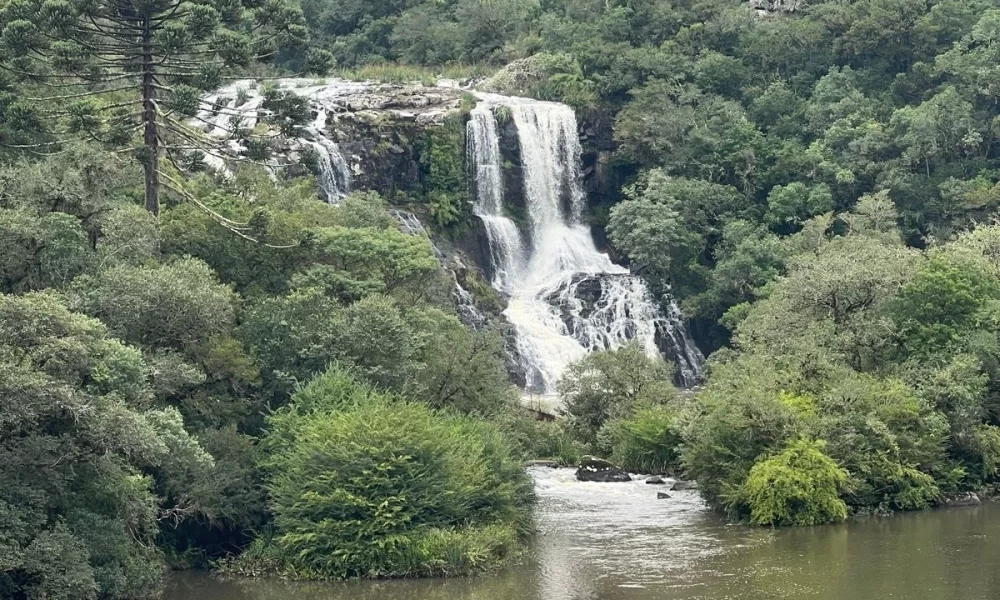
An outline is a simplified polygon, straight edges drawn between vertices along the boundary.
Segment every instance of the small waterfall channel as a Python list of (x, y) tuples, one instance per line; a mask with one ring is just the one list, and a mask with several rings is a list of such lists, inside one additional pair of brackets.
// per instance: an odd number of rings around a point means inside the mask
[[(366, 83), (339, 81), (331, 83), (308, 83), (304, 80), (289, 79), (276, 82), (279, 86), (311, 99), (316, 106), (317, 114), (313, 122), (304, 128), (309, 135), (300, 141), (316, 153), (317, 178), (321, 194), (328, 203), (336, 204), (351, 192), (353, 179), (349, 166), (337, 143), (331, 139), (327, 130), (328, 116), (336, 107), (336, 100), (364, 90)], [(205, 130), (210, 137), (228, 141), (225, 145), (228, 152), (213, 149), (206, 152), (205, 163), (214, 170), (224, 174), (229, 173), (226, 161), (246, 150), (234, 137), (237, 123), (242, 129), (253, 129), (257, 124), (264, 97), (261, 87), (253, 80), (238, 80), (226, 86), (201, 100), (201, 109), (191, 122), (196, 128)]]
[(327, 117), (327, 109), (320, 107), (317, 116), (309, 130), (315, 139), (309, 143), (316, 152), (319, 184), (322, 193), (328, 203), (335, 204), (349, 194), (352, 184), (352, 178), (349, 167), (337, 144), (329, 138), (326, 131)]
[[(493, 286), (509, 298), (505, 315), (515, 329), (517, 360), (525, 374), (526, 386), (530, 392), (550, 394), (567, 366), (590, 352), (615, 348), (633, 340), (652, 355), (664, 352), (677, 362), (679, 383), (689, 387), (700, 382), (703, 357), (689, 337), (678, 309), (672, 305), (666, 315), (659, 310), (644, 282), (598, 250), (588, 226), (582, 222), (584, 198), (579, 167), (582, 152), (573, 110), (561, 104), (479, 93), (480, 101), (472, 112), (467, 127), (468, 160), (474, 183), (474, 213), (482, 220), (489, 242)], [(521, 224), (515, 221), (506, 205), (498, 113), (513, 121), (521, 156), (521, 168), (527, 217)]]

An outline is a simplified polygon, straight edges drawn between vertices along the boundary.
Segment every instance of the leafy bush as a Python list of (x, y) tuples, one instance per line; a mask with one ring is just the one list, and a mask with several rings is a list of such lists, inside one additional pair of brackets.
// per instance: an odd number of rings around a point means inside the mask
[(522, 456), (528, 460), (540, 459), (557, 460), (560, 464), (568, 466), (579, 464), (580, 459), (586, 452), (585, 446), (577, 440), (566, 426), (566, 420), (548, 421), (537, 420), (514, 413), (498, 420), (521, 450)]
[(643, 403), (655, 404), (664, 402), (674, 397), (671, 368), (660, 358), (651, 357), (636, 343), (631, 343), (615, 350), (596, 352), (569, 366), (557, 385), (558, 391), (565, 399), (566, 412), (580, 440), (591, 445), (597, 443), (597, 434), (608, 420), (630, 414), (633, 409)]
[(0, 453), (0, 597), (77, 598), (116, 597), (143, 598), (156, 596), (164, 565), (153, 543), (158, 530), (157, 517), (173, 514), (179, 519), (201, 512), (199, 484), (212, 467), (212, 460), (187, 432), (179, 412), (171, 407), (150, 411), (151, 392), (144, 376), (146, 366), (139, 351), (109, 337), (107, 328), (97, 320), (70, 311), (58, 296), (46, 291), (17, 296), (0, 295), (0, 416), (5, 438)]
[(679, 447), (682, 440), (676, 412), (673, 408), (661, 405), (640, 408), (629, 417), (610, 422), (602, 434), (608, 436), (612, 462), (631, 472), (659, 474), (675, 474), (680, 466)]
[(798, 440), (789, 445), (783, 452), (754, 466), (742, 491), (742, 500), (746, 502), (750, 512), (750, 522), (756, 525), (812, 525), (846, 520), (847, 506), (838, 496), (839, 489), (847, 479), (847, 473), (823, 452), (826, 443), (820, 441)]
[(374, 390), (334, 367), (294, 396), (292, 404), (268, 418), (271, 432), (263, 442), (269, 452), (264, 461), (275, 522), (275, 543), (284, 574), (306, 578), (391, 577), (470, 573), (494, 567), (512, 555), (526, 526), (526, 508), (531, 498), (531, 486), (502, 431), (495, 425), (436, 412), (421, 404), (408, 402)]
[(780, 391), (772, 388), (783, 386), (785, 375), (770, 364), (744, 357), (730, 364), (716, 364), (713, 382), (699, 395), (691, 414), (685, 416), (682, 461), (686, 474), (698, 481), (701, 494), (711, 506), (727, 511), (732, 518), (740, 518), (740, 508), (728, 500), (737, 496), (753, 465), (762, 457), (777, 451), (803, 430), (796, 411), (780, 400)]
[(439, 227), (449, 227), (459, 224), (467, 215), (470, 196), (464, 162), (465, 152), (465, 128), (463, 119), (451, 117), (441, 126), (428, 131), (423, 137), (419, 145), (420, 159), (425, 195), (432, 216)]

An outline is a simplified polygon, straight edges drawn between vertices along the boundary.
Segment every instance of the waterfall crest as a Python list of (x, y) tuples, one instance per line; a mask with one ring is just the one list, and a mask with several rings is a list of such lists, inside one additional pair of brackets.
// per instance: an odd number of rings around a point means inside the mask
[[(664, 316), (659, 310), (644, 282), (597, 249), (589, 228), (581, 221), (584, 200), (579, 163), (582, 154), (574, 111), (566, 105), (483, 94), (467, 125), (469, 165), (475, 180), (474, 213), (482, 220), (489, 243), (494, 286), (509, 298), (505, 316), (514, 327), (517, 358), (530, 391), (549, 394), (568, 365), (594, 351), (612, 349), (634, 340), (652, 355), (664, 352), (679, 363), (678, 381), (690, 387), (700, 380), (702, 357), (688, 336), (678, 313)], [(499, 129), (496, 114), (499, 106), (513, 121), (519, 145), (527, 221), (520, 226), (505, 212)]]

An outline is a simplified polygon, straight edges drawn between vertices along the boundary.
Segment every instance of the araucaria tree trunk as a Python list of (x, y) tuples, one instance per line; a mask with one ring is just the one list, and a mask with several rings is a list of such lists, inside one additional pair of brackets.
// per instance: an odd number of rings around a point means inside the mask
[[(86, 0), (78, 3), (55, 0), (20, 0), (0, 3), (0, 72), (24, 79), (27, 89), (63, 90), (48, 96), (21, 96), (18, 110), (32, 116), (23, 120), (39, 125), (39, 143), (13, 146), (51, 152), (74, 137), (96, 141), (121, 151), (132, 151), (144, 168), (145, 208), (155, 215), (159, 213), (161, 185), (184, 195), (183, 182), (163, 167), (198, 152), (219, 156), (225, 141), (202, 134), (198, 113), (213, 109), (204, 103), (203, 91), (221, 86), (227, 68), (247, 66), (306, 40), (301, 10), (288, 0)], [(234, 122), (229, 131), (233, 139), (251, 135)]]
[(148, 15), (143, 19), (142, 32), (142, 114), (144, 134), (144, 143), (143, 162), (145, 182), (145, 208), (154, 215), (159, 215), (159, 173), (160, 155), (159, 134), (157, 124), (157, 108), (155, 99), (156, 95), (153, 48), (152, 24)]

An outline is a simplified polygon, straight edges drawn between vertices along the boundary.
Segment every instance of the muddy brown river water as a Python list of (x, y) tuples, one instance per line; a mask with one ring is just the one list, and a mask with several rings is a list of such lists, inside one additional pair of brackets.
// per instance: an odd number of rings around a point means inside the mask
[(165, 600), (758, 600), (787, 599), (856, 600), (1000, 600), (1000, 505), (991, 503), (977, 507), (936, 510), (860, 520), (841, 525), (794, 529), (755, 529), (727, 524), (706, 509), (695, 491), (671, 492), (671, 499), (657, 500), (658, 486), (645, 485), (641, 480), (628, 484), (576, 483), (571, 469), (532, 469), (540, 501), (535, 513), (539, 535), (521, 563), (492, 576), (466, 579), (331, 583), (304, 583), (252, 580), (221, 580), (200, 571), (172, 575)]

